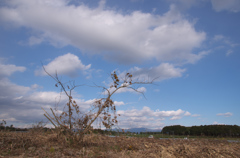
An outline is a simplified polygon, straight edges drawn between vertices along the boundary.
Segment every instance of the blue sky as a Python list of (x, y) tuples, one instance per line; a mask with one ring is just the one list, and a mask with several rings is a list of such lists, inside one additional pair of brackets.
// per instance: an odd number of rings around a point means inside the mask
[[(32, 124), (45, 119), (41, 107), (48, 109), (55, 106), (56, 102), (60, 97), (60, 89), (56, 88), (53, 80), (43, 72), (41, 61), (49, 73), (53, 74), (57, 71), (63, 82), (75, 79), (76, 84), (98, 85), (108, 87), (111, 83), (110, 73), (116, 71), (120, 76), (127, 72), (133, 73), (133, 78), (143, 81), (151, 80), (157, 77), (153, 85), (140, 85), (134, 88), (145, 93), (146, 100), (143, 95), (127, 90), (120, 91), (113, 96), (119, 117), (119, 127), (124, 128), (143, 127), (160, 129), (165, 126), (178, 124), (185, 126), (219, 124), (232, 124), (240, 125), (240, 81), (240, 42), (240, 1), (234, 0), (118, 0), (1, 0), (0, 6), (0, 118), (17, 127), (28, 127)], [(103, 97), (102, 90), (96, 87), (82, 86), (74, 90), (74, 96), (82, 111), (87, 111), (95, 99)], [(62, 95), (59, 105), (60, 111), (65, 106), (67, 98)]]

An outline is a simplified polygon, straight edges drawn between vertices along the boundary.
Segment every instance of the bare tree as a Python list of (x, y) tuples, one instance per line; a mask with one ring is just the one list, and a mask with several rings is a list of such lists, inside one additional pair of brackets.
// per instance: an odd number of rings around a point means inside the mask
[(51, 77), (56, 81), (55, 87), (59, 87), (60, 86), (62, 90), (68, 98), (68, 103), (66, 104), (68, 109), (67, 111), (63, 111), (59, 117), (50, 107), (53, 116), (47, 113), (47, 111), (43, 109), (45, 112), (44, 116), (58, 129), (61, 129), (61, 131), (67, 131), (73, 134), (72, 130), (73, 128), (78, 130), (77, 134), (78, 139), (75, 137), (76, 140), (83, 139), (84, 134), (92, 130), (92, 124), (98, 119), (100, 119), (102, 124), (107, 128), (109, 128), (114, 125), (118, 123), (117, 118), (120, 114), (117, 117), (116, 111), (116, 107), (113, 100), (111, 99), (113, 95), (119, 90), (125, 88), (129, 88), (136, 92), (144, 94), (133, 87), (133, 85), (138, 84), (152, 84), (153, 80), (149, 82), (136, 82), (132, 81), (132, 74), (126, 73), (124, 77), (120, 80), (115, 71), (110, 75), (113, 81), (112, 85), (108, 88), (100, 86), (95, 85), (94, 87), (99, 87), (103, 89), (106, 94), (106, 97), (94, 100), (95, 101), (91, 107), (88, 112), (80, 111), (79, 107), (75, 101), (72, 96), (72, 90), (77, 87), (81, 86), (83, 85), (76, 85), (72, 82), (62, 83), (59, 79), (56, 72), (55, 77), (48, 73), (43, 66), (44, 71)]
[[(76, 112), (79, 113), (79, 108), (76, 104), (76, 100), (75, 102), (72, 97), (72, 92), (76, 87), (83, 86), (81, 85), (75, 85), (75, 82), (73, 81), (69, 81), (66, 86), (64, 85), (66, 84), (62, 83), (58, 77), (57, 73), (56, 72), (55, 77), (48, 73), (44, 67), (43, 65), (43, 67), (44, 71), (51, 77), (56, 81), (55, 87), (61, 87), (61, 91), (63, 91), (68, 98), (68, 102), (67, 105), (68, 109), (67, 113), (65, 112), (62, 113), (60, 117), (56, 117), (58, 116), (53, 112), (52, 107), (51, 109), (52, 115), (53, 113), (54, 118), (52, 117), (43, 109), (45, 112), (44, 116), (56, 127), (58, 126), (62, 128), (68, 128), (66, 124), (67, 124), (67, 121), (69, 125), (69, 129), (72, 129), (72, 119), (73, 111), (72, 107), (75, 107)], [(63, 122), (61, 118), (65, 115), (66, 116), (68, 116), (68, 121), (64, 120)]]

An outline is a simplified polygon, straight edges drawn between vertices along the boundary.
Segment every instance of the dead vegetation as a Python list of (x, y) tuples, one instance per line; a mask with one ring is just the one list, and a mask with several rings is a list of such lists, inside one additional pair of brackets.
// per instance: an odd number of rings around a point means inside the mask
[(69, 99), (59, 117), (58, 113), (58, 109), (54, 111), (51, 107), (49, 112), (42, 108), (45, 113), (44, 115), (48, 120), (55, 128), (55, 132), (57, 133), (58, 137), (63, 137), (69, 140), (73, 143), (77, 143), (78, 145), (82, 146), (83, 139), (86, 134), (91, 133), (93, 129), (92, 124), (97, 120), (101, 128), (101, 124), (108, 129), (113, 126), (118, 124), (117, 118), (121, 115), (116, 113), (116, 107), (112, 98), (115, 93), (121, 89), (127, 88), (144, 95), (143, 92), (137, 90), (134, 86), (135, 85), (148, 84), (152, 84), (154, 80), (150, 81), (133, 81), (133, 77), (131, 73), (126, 73), (125, 76), (119, 77), (115, 71), (111, 74), (112, 82), (109, 88), (101, 86), (94, 85), (94, 86), (102, 89), (105, 94), (102, 98), (96, 99), (87, 111), (83, 111), (74, 99), (73, 100), (72, 92), (74, 89), (84, 85), (75, 85), (75, 81), (70, 81), (65, 83), (61, 81), (56, 72), (55, 76), (49, 74), (43, 66), (44, 71), (56, 82), (55, 87), (59, 87), (64, 93), (67, 97)]
[(184, 140), (186, 139), (165, 139), (133, 138), (127, 138), (124, 136), (116, 137), (112, 138), (107, 136), (96, 134), (89, 134), (84, 137), (82, 144), (82, 146), (73, 142), (66, 137), (60, 137), (52, 131), (44, 132), (14, 132), (0, 131), (0, 157), (70, 157), (74, 157), (110, 158), (125, 158), (132, 157), (143, 158), (150, 157), (148, 158), (163, 157), (212, 157), (240, 157), (240, 143), (230, 143), (225, 140), (192, 139)]

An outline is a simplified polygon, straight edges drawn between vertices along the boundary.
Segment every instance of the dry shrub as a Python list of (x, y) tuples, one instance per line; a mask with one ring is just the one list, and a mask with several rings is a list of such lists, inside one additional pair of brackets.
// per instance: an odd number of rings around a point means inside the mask
[[(100, 126), (103, 125), (108, 129), (115, 125), (119, 124), (117, 119), (120, 114), (116, 115), (116, 107), (113, 100), (112, 101), (112, 96), (119, 90), (123, 88), (128, 88), (135, 91), (143, 94), (144, 93), (139, 91), (132, 85), (146, 84), (152, 84), (153, 80), (150, 82), (144, 82), (146, 81), (140, 82), (138, 81), (134, 82), (132, 78), (132, 74), (126, 73), (124, 77), (119, 78), (115, 70), (111, 75), (112, 81), (112, 85), (108, 88), (100, 86), (93, 86), (100, 88), (106, 93), (103, 98), (96, 99), (95, 101), (87, 111), (83, 111), (79, 106), (72, 96), (72, 92), (74, 89), (84, 85), (75, 85), (75, 81), (70, 81), (65, 83), (61, 81), (56, 72), (55, 77), (47, 72), (43, 66), (44, 71), (56, 82), (55, 87), (60, 87), (62, 92), (67, 96), (68, 100), (65, 107), (59, 116), (58, 113), (59, 111), (55, 110), (55, 112), (51, 107), (49, 112), (42, 108), (45, 112), (44, 115), (48, 120), (54, 127), (59, 139), (66, 139), (69, 144), (74, 145), (83, 146), (83, 139), (85, 135), (91, 133), (93, 129), (92, 125), (97, 119), (100, 123)], [(128, 149), (133, 149), (133, 147), (129, 145)], [(77, 132), (73, 132), (73, 130), (77, 130)]]

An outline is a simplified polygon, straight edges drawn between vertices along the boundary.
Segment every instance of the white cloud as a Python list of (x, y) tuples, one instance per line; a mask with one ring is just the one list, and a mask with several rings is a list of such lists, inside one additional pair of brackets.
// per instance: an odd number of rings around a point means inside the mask
[(30, 88), (35, 89), (40, 89), (44, 87), (37, 85), (39, 84), (34, 84), (30, 86), (32, 87)]
[(221, 116), (228, 117), (232, 116), (233, 114), (229, 112), (225, 113), (218, 113), (217, 116)]
[[(171, 64), (167, 63), (163, 63), (156, 67), (146, 68), (142, 68), (136, 67), (132, 68), (129, 70), (127, 71), (130, 72), (133, 76), (133, 80), (146, 81), (150, 81), (155, 79), (155, 81), (161, 81), (167, 79), (175, 78), (177, 77), (181, 77), (183, 72), (187, 71), (184, 69), (176, 68)], [(123, 72), (119, 75), (123, 77), (126, 73), (127, 72)]]
[[(57, 92), (49, 91), (45, 91), (43, 92), (35, 92), (32, 94), (26, 97), (25, 100), (27, 102), (29, 102), (40, 105), (39, 106), (39, 107), (49, 105), (48, 109), (49, 108), (56, 105), (59, 106), (58, 110), (62, 110), (64, 106), (65, 106), (68, 101), (68, 97), (64, 94), (61, 94)], [(73, 100), (75, 100), (81, 111), (82, 112), (86, 112), (86, 110), (90, 108), (90, 106), (98, 99), (93, 99), (87, 100), (81, 99), (73, 96)]]
[(239, 12), (240, 10), (240, 1), (238, 0), (211, 0), (212, 5), (214, 10), (218, 12), (226, 10), (232, 12)]
[(130, 120), (134, 122), (144, 122), (148, 120), (151, 121), (154, 119), (150, 119), (146, 117), (129, 117), (128, 121), (129, 120)]
[[(40, 121), (45, 119), (44, 115), (43, 117), (44, 111), (40, 108), (42, 107), (51, 114), (50, 109), (51, 108), (57, 107), (58, 111), (58, 115), (62, 111), (68, 101), (68, 99), (65, 94), (60, 95), (60, 93), (51, 91), (33, 92), (31, 88), (27, 87), (20, 86), (10, 83), (15, 86), (12, 87), (14, 88), (10, 88), (4, 93), (8, 92), (6, 96), (1, 93), (0, 94), (0, 119), (8, 120), (10, 122), (14, 122), (14, 124), (20, 124), (18, 123), (27, 124), (31, 124), (35, 122), (33, 121)], [(80, 111), (84, 114), (96, 100), (97, 99), (87, 100), (77, 98), (73, 97), (79, 107)], [(0, 83), (0, 89), (4, 88)], [(116, 104), (122, 104), (121, 102), (117, 102)], [(14, 93), (19, 92), (16, 94)], [(32, 93), (27, 93), (30, 92)]]
[(56, 92), (52, 91), (45, 91), (41, 92), (35, 92), (28, 96), (24, 98), (27, 101), (36, 102), (34, 103), (42, 104), (46, 104), (55, 105), (55, 102), (56, 104), (59, 100), (66, 101), (67, 101), (67, 97), (65, 95), (61, 95), (60, 97), (60, 94)]
[(174, 116), (172, 117), (177, 116), (179, 116), (183, 114), (185, 112), (183, 110), (179, 109), (176, 111), (171, 110), (173, 111), (161, 111), (157, 110), (155, 113), (156, 116), (159, 117), (169, 117)]
[(214, 120), (213, 125), (226, 125), (223, 123), (218, 123), (216, 120), (215, 122)]
[(169, 119), (171, 120), (177, 120), (183, 118), (180, 116), (173, 116), (173, 117)]
[[(12, 124), (13, 123), (17, 125), (22, 124), (31, 124), (34, 122), (44, 119), (43, 113), (45, 112), (41, 108), (42, 106), (45, 110), (49, 111), (50, 107), (55, 107), (53, 106), (58, 105), (60, 111), (67, 104), (68, 98), (64, 95), (60, 95), (60, 93), (51, 91), (42, 91), (38, 92), (37, 89), (41, 88), (41, 86), (34, 84), (29, 87), (21, 86), (11, 82), (8, 78), (4, 77), (5, 78), (0, 78), (0, 90), (1, 88), (0, 95), (0, 119), (3, 119)], [(80, 107), (81, 112), (85, 112), (90, 106), (94, 100), (87, 100), (87, 101), (77, 98), (76, 97), (76, 101)], [(73, 92), (74, 96), (78, 95)]]
[[(15, 72), (17, 71), (22, 72), (26, 70), (26, 68), (24, 67), (12, 65), (7, 65), (0, 63), (0, 70), (1, 68), (0, 75), (0, 106), (0, 120), (4, 119), (5, 120), (8, 122), (19, 122), (17, 115), (19, 115), (19, 111), (21, 108), (25, 109), (23, 108), (25, 107), (21, 107), (22, 99), (24, 96), (29, 94), (30, 91), (31, 93), (31, 88), (29, 87), (22, 86), (12, 83), (7, 77), (11, 75)], [(4, 60), (0, 60), (1, 63)], [(14, 111), (15, 112), (10, 112), (10, 111)]]
[(10, 79), (4, 78), (2, 79), (0, 79), (0, 89), (1, 89), (0, 93), (0, 97), (2, 98), (11, 99), (17, 97), (19, 97), (28, 93), (31, 89), (28, 87), (20, 86), (13, 83), (8, 80)]
[(131, 126), (136, 127), (155, 128), (159, 128), (163, 126), (164, 124), (162, 121), (166, 118), (170, 117), (169, 120), (173, 120), (180, 119), (185, 116), (188, 116), (189, 112), (188, 111), (184, 111), (180, 109), (179, 109), (175, 111), (174, 110), (168, 111), (161, 111), (157, 109), (156, 111), (151, 110), (149, 107), (145, 106), (140, 110), (136, 109), (126, 110), (119, 110), (116, 112), (122, 116), (120, 117), (119, 118), (119, 125), (122, 127), (127, 127)]
[(1, 88), (0, 95), (0, 119), (2, 119), (7, 120), (8, 124), (9, 122), (20, 123), (27, 123), (31, 122), (32, 123), (35, 119), (39, 120), (43, 119), (42, 114), (40, 108), (36, 102), (28, 101), (25, 100), (32, 90), (30, 87), (28, 87), (17, 85), (11, 82), (6, 78), (0, 80), (0, 90)]
[(184, 115), (185, 116), (191, 116), (191, 113), (187, 111), (186, 111)]
[(1, 59), (0, 62), (0, 77), (9, 76), (13, 74), (13, 73), (19, 71), (19, 72), (23, 72), (27, 69), (26, 68), (22, 66), (18, 66), (9, 64), (5, 65), (6, 64), (1, 63)]
[(124, 110), (120, 110), (119, 109), (118, 114), (120, 114), (126, 117), (144, 117), (142, 116), (153, 117), (153, 116), (156, 117), (161, 118), (166, 117), (170, 117), (183, 115), (184, 111), (180, 109), (176, 111), (160, 111), (158, 110), (154, 111), (149, 108), (150, 107), (144, 106), (142, 110), (139, 110), (135, 109), (123, 111)]
[[(179, 77), (181, 77), (183, 72), (187, 71), (184, 69), (176, 68), (171, 64), (167, 63), (163, 63), (156, 67), (146, 68), (144, 68), (134, 67), (128, 70), (129, 71), (118, 72), (119, 75), (118, 76), (122, 83), (125, 78), (125, 76), (127, 72), (132, 74), (133, 78), (132, 76), (133, 83), (136, 82), (148, 82), (155, 81), (153, 82)], [(120, 88), (116, 93), (133, 92), (137, 92), (130, 88)], [(144, 93), (146, 92), (146, 88), (144, 87), (140, 87), (138, 88), (134, 88), (138, 91)], [(112, 81), (111, 79), (110, 83), (106, 84), (107, 88), (108, 87), (112, 85)], [(112, 92), (117, 89), (115, 88), (114, 87), (109, 89), (110, 91), (111, 92)], [(105, 91), (101, 94), (107, 94), (107, 91)], [(156, 92), (160, 90), (155, 90)]]
[(0, 21), (3, 23), (10, 23), (18, 27), (26, 27), (32, 29), (37, 33), (31, 36), (29, 40), (30, 44), (37, 44), (46, 41), (56, 46), (61, 46), (72, 45), (78, 48), (82, 51), (91, 54), (99, 54), (103, 55), (105, 59), (122, 63), (127, 63), (140, 62), (146, 60), (156, 59), (160, 61), (172, 61), (193, 63), (203, 57), (200, 54), (192, 53), (193, 48), (199, 48), (206, 37), (205, 32), (197, 32), (194, 27), (194, 24), (185, 19), (172, 5), (169, 11), (162, 15), (156, 15), (135, 11), (129, 14), (123, 14), (119, 12), (102, 7), (90, 8), (82, 4), (78, 6), (68, 5), (66, 0), (56, 0), (52, 1), (44, 0), (20, 0), (6, 1), (7, 5), (0, 8)]
[(114, 101), (114, 105), (119, 106), (124, 105), (126, 104), (122, 101), (118, 102), (119, 101)]
[[(56, 58), (48, 64), (46, 65), (44, 65), (44, 67), (49, 74), (55, 75), (57, 71), (58, 76), (59, 75), (67, 75), (71, 77), (75, 77), (79, 74), (78, 72), (79, 70), (84, 72), (84, 71), (88, 70), (91, 66), (91, 64), (87, 65), (82, 64), (81, 60), (76, 55), (69, 53), (64, 55), (63, 55)], [(44, 71), (42, 67), (41, 69), (35, 71), (35, 74), (38, 75), (47, 75), (45, 71)]]

